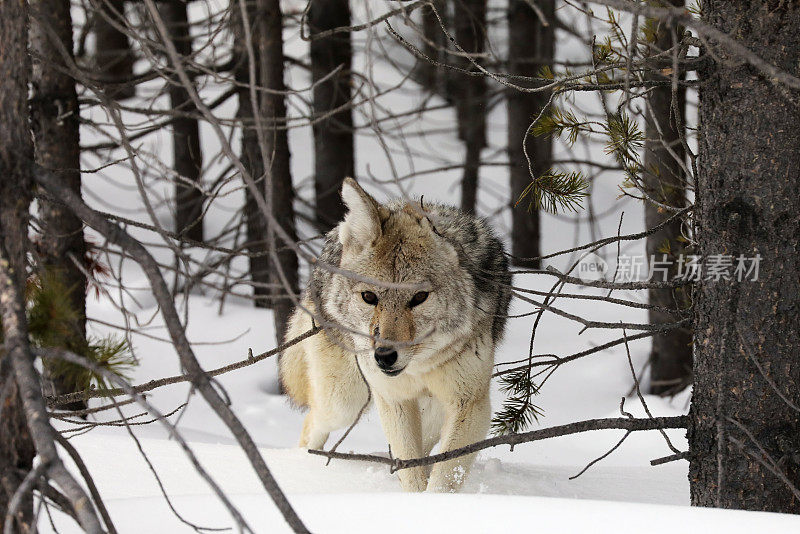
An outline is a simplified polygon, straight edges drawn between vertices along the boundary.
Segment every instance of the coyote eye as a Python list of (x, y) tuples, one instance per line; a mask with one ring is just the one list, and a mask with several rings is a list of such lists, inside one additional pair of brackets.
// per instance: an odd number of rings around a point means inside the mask
[(370, 305), (376, 305), (378, 302), (378, 298), (376, 294), (370, 291), (365, 291), (361, 293), (362, 298), (364, 302)]
[(425, 291), (420, 291), (415, 294), (408, 305), (412, 308), (424, 302), (428, 297), (429, 293)]

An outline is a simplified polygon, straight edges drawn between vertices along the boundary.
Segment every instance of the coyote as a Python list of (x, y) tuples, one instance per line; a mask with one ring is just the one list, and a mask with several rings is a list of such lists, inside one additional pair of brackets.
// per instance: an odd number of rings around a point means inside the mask
[[(308, 408), (298, 446), (316, 449), (323, 447), (330, 432), (351, 425), (372, 395), (394, 458), (409, 459), (428, 455), (438, 441), (442, 452), (468, 445), (486, 437), (491, 417), (489, 391), (495, 348), (503, 333), (509, 305), (511, 277), (502, 245), (485, 221), (445, 205), (399, 201), (381, 205), (349, 177), (343, 183), (341, 194), (347, 210), (344, 220), (327, 235), (319, 265), (314, 268), (307, 288), (288, 325), (286, 340), (300, 335), (319, 323), (324, 331), (287, 349), (280, 360), (280, 376), (285, 389), (296, 404)], [(432, 469), (417, 467), (397, 471), (402, 487), (406, 491), (454, 492), (462, 485), (475, 454), (435, 464)]]

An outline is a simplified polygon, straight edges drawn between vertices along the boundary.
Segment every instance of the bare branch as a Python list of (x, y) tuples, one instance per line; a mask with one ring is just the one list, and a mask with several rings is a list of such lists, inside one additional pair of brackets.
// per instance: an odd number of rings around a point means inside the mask
[(686, 428), (688, 421), (687, 416), (673, 416), (648, 419), (612, 418), (587, 420), (523, 433), (497, 436), (456, 449), (430, 456), (405, 460), (387, 458), (382, 456), (366, 454), (353, 454), (316, 450), (308, 450), (312, 454), (337, 459), (365, 461), (385, 464), (390, 466), (393, 471), (412, 467), (430, 465), (455, 458), (500, 445), (513, 445), (590, 431), (610, 429), (619, 429), (633, 431), (641, 431), (663, 429)]

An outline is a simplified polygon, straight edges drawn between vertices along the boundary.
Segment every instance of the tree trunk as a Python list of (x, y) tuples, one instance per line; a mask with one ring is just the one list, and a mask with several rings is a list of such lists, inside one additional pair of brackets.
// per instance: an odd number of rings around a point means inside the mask
[[(28, 37), (28, 2), (2, 1), (0, 5), (0, 125), (0, 254), (0, 261), (6, 262), (19, 296), (23, 294), (26, 278), (26, 255), (28, 247), (28, 214), (32, 188), (31, 163), (33, 156), (28, 117), (28, 100), (29, 64), (27, 51)], [(27, 425), (9, 354), (0, 349), (0, 517), (5, 518), (9, 502), (19, 484), (31, 469), (35, 450)], [(18, 298), (11, 302), (3, 299), (1, 310), (3, 317), (3, 338), (7, 342), (12, 328), (26, 336), (24, 305)], [(16, 515), (15, 531), (24, 533), (30, 530), (33, 514), (32, 499), (26, 499)]]
[[(323, 231), (329, 230), (344, 218), (344, 206), (339, 195), (344, 177), (354, 176), (355, 160), (352, 110), (349, 106), (351, 99), (351, 44), (349, 31), (311, 41), (310, 48), (312, 79), (315, 83), (329, 75), (332, 71), (341, 68), (336, 74), (313, 88), (313, 109), (315, 117), (327, 117), (313, 124), (314, 141), (316, 218), (319, 226)], [(350, 11), (348, 0), (312, 0), (308, 21), (311, 35), (337, 27), (350, 25)], [(334, 114), (330, 111), (345, 106)]]
[[(453, 80), (452, 86), (453, 96), (455, 102), (460, 139), (465, 143), (465, 162), (462, 181), (461, 209), (468, 213), (475, 213), (476, 208), (480, 165), (480, 154), (485, 145), (487, 90), (486, 82), (484, 76), (467, 76), (463, 75)], [(455, 3), (454, 14), (456, 41), (465, 52), (473, 54), (484, 53), (486, 24), (486, 0), (460, 0)], [(473, 71), (478, 71), (466, 58), (458, 62), (463, 68)], [(475, 56), (475, 61), (480, 63), (481, 59)]]
[[(450, 59), (443, 53), (447, 45), (447, 38), (441, 28), (439, 20), (430, 6), (423, 6), (421, 10), (421, 21), (423, 40), (421, 47), (422, 52), (433, 61), (444, 63)], [(435, 65), (430, 60), (418, 59), (413, 72), (413, 78), (430, 93), (445, 95), (445, 70)], [(447, 24), (447, 4), (445, 0), (432, 0), (443, 23)]]
[[(679, 127), (683, 128), (685, 111), (685, 89), (678, 88), (676, 107), (672, 107), (672, 91), (669, 86), (650, 89), (647, 100), (649, 111), (646, 115), (646, 135), (643, 177), (644, 185), (650, 197), (665, 205), (680, 208), (686, 205), (685, 185), (686, 181), (685, 162), (685, 151), (681, 142)], [(692, 365), (692, 328), (680, 328), (653, 336), (650, 363), (651, 376), (650, 393), (660, 395), (673, 394), (682, 390), (691, 383)], [(669, 261), (669, 279), (677, 275), (678, 257), (685, 252), (682, 243), (677, 239), (681, 234), (681, 221), (676, 221), (647, 237), (646, 246), (648, 260)], [(689, 306), (687, 291), (683, 288), (673, 289), (649, 289), (649, 304), (670, 308), (685, 308)], [(661, 22), (658, 27), (653, 49), (654, 54), (673, 48), (673, 43), (669, 24)], [(645, 202), (645, 220), (647, 228), (654, 227), (670, 215), (653, 203)], [(649, 318), (651, 324), (675, 322), (674, 316), (664, 312), (650, 309)], [(668, 79), (656, 71), (650, 78), (661, 80)], [(684, 0), (673, 0), (672, 4), (678, 8), (684, 5)], [(682, 29), (676, 29), (676, 35), (682, 34)]]
[[(203, 241), (203, 206), (204, 196), (199, 183), (203, 164), (196, 105), (192, 102), (188, 92), (177, 79), (168, 84), (171, 107), (174, 110), (191, 116), (176, 116), (172, 122), (173, 166), (176, 175), (175, 209), (176, 219), (175, 230), (191, 240)], [(159, 3), (159, 10), (170, 34), (170, 38), (181, 56), (187, 57), (192, 55), (192, 40), (190, 34), (186, 2), (179, 0), (169, 0)]]
[[(260, 105), (265, 128), (263, 139), (267, 185), (266, 194), (267, 201), (278, 224), (296, 241), (296, 234), (293, 205), (294, 193), (290, 168), (290, 154), (285, 126), (286, 112), (283, 91), (285, 91), (283, 65), (282, 15), (279, 0), (257, 0), (257, 13), (254, 28), (254, 44), (258, 47), (261, 66), (261, 85), (272, 92), (263, 92)], [(292, 300), (288, 297), (287, 292), (298, 295), (298, 260), (295, 252), (283, 244), (270, 228), (268, 239), (269, 250), (277, 255), (277, 264), (270, 269), (269, 280), (272, 285), (273, 309), (277, 342), (282, 342), (293, 306)]]
[[(695, 337), (694, 386), (689, 428), (691, 501), (693, 505), (793, 513), (800, 513), (800, 499), (795, 495), (800, 485), (800, 387), (800, 285), (797, 278), (800, 271), (800, 202), (800, 109), (788, 89), (762, 75), (725, 51), (724, 46), (714, 46), (715, 68), (701, 73), (699, 122), (701, 126), (697, 214), (699, 246), (705, 262), (706, 276), (716, 254), (732, 255), (736, 266), (738, 256), (760, 257), (758, 279), (713, 281), (704, 278), (695, 291)], [(800, 76), (800, 6), (792, 2), (706, 0), (703, 4), (703, 20), (743, 44), (762, 59), (795, 76)]]
[[(240, 85), (238, 89), (238, 107), (237, 117), (241, 124), (241, 162), (260, 187), (265, 188), (264, 167), (255, 124), (254, 109), (249, 88), (251, 84), (249, 70), (249, 60), (244, 28), (240, 14), (239, 5), (233, 10), (234, 28), (234, 49), (236, 56), (236, 80)], [(268, 308), (272, 306), (269, 283), (270, 261), (267, 248), (267, 228), (265, 218), (261, 213), (249, 189), (245, 187), (245, 216), (247, 247), (249, 255), (249, 270), (256, 307)], [(252, 2), (247, 2), (248, 23), (253, 27), (256, 19), (256, 9)], [(258, 73), (260, 69), (258, 48), (254, 46), (256, 69), (256, 84), (259, 78)]]
[[(513, 207), (532, 180), (523, 149), (523, 142), (532, 161), (533, 174), (537, 177), (550, 170), (552, 158), (552, 136), (535, 137), (528, 132), (531, 123), (547, 104), (551, 92), (526, 93), (510, 89), (507, 93), (508, 153), (510, 168), (510, 179), (512, 215), (511, 243), (512, 247), (512, 263), (520, 267), (539, 268), (539, 261), (523, 259), (540, 257), (540, 223), (538, 210), (529, 210), (524, 206)], [(555, 44), (554, 28), (555, 24), (554, 0), (536, 0), (538, 5), (549, 25), (545, 26), (531, 7), (523, 0), (509, 0), (508, 12), (509, 43), (508, 58), (508, 69), (510, 74), (526, 76), (537, 76), (543, 66), (552, 66)], [(519, 84), (534, 88), (537, 84), (514, 81)]]
[(95, 58), (97, 70), (105, 87), (105, 92), (110, 98), (121, 100), (135, 96), (135, 86), (132, 81), (133, 75), (134, 55), (127, 35), (112, 24), (112, 20), (118, 25), (124, 24), (124, 18), (125, 4), (124, 0), (94, 0), (91, 6), (95, 8), (92, 21), (95, 38)]
[[(35, 20), (30, 28), (31, 48), (39, 59), (33, 63), (33, 97), (30, 103), (32, 128), (35, 136), (35, 156), (38, 164), (53, 171), (74, 193), (81, 195), (79, 128), (79, 110), (74, 80), (57, 67), (64, 66), (60, 48), (72, 52), (72, 24), (69, 0), (57, 0), (50, 2), (36, 0), (29, 3)], [(79, 353), (86, 342), (86, 277), (75, 262), (85, 262), (86, 248), (82, 222), (70, 210), (59, 204), (41, 201), (39, 205), (39, 216), (42, 228), (39, 251), (43, 268), (59, 278), (65, 288), (69, 288), (71, 305), (78, 318), (76, 330), (66, 348)], [(81, 389), (82, 385), (65, 382), (63, 377), (51, 376), (49, 385), (55, 394), (66, 394)], [(87, 406), (83, 400), (63, 406), (69, 410), (80, 410)], [(57, 36), (60, 43), (52, 41)]]

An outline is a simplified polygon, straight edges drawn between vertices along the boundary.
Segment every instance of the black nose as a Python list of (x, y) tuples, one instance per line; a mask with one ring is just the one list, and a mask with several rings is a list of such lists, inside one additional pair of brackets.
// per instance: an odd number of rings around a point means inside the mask
[(398, 358), (398, 354), (397, 351), (389, 347), (377, 347), (374, 354), (376, 362), (381, 369), (390, 369), (396, 362)]

